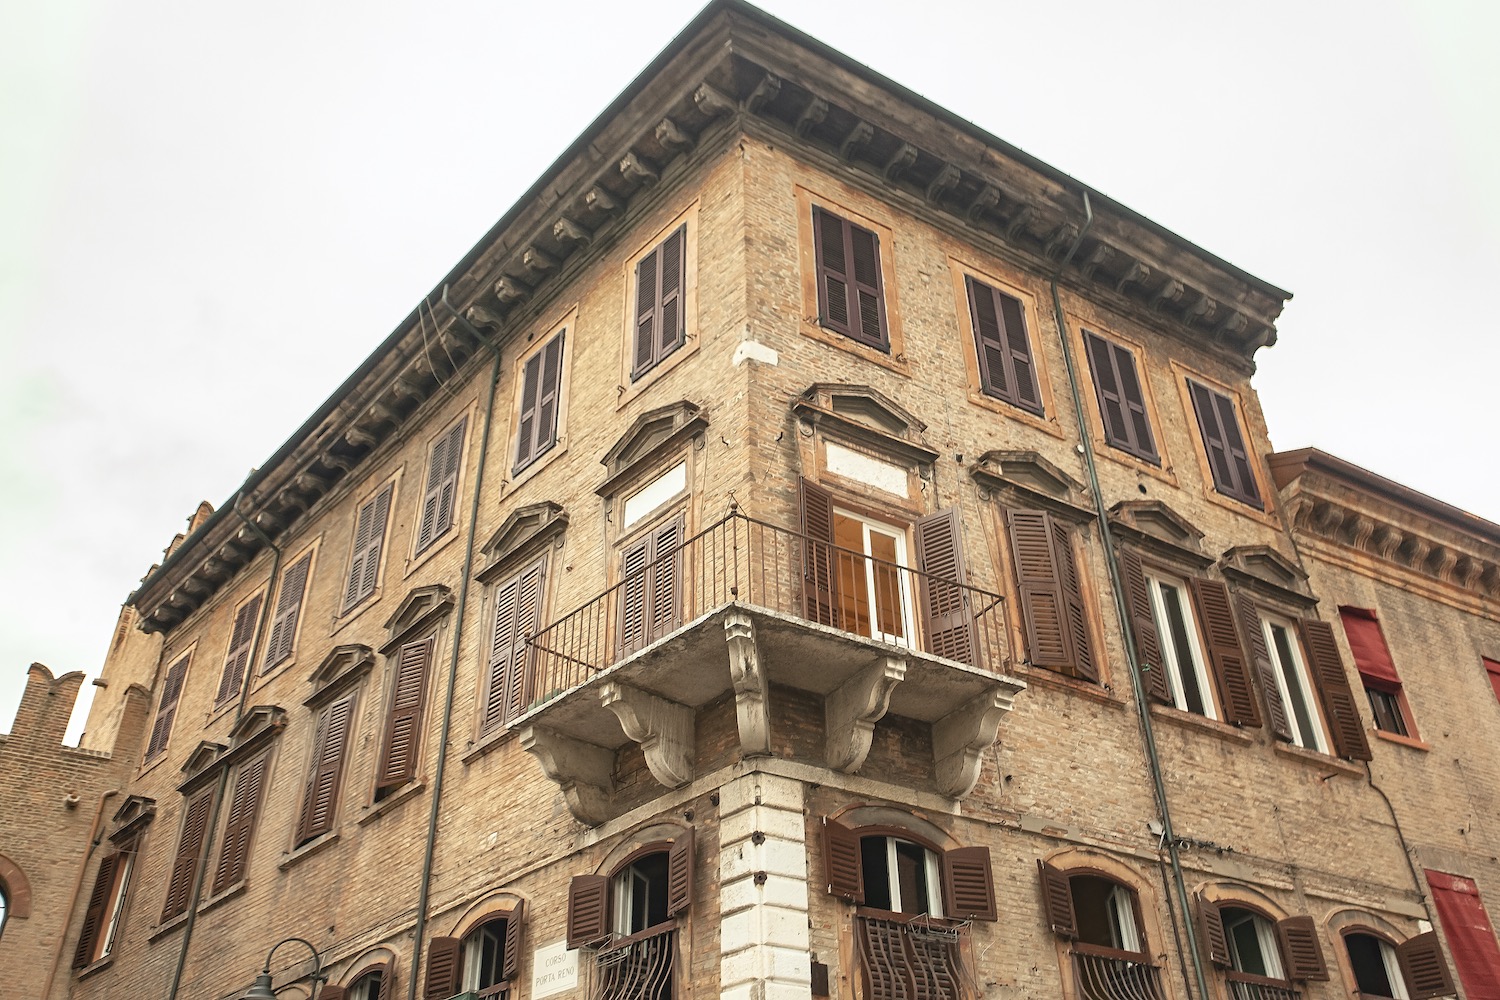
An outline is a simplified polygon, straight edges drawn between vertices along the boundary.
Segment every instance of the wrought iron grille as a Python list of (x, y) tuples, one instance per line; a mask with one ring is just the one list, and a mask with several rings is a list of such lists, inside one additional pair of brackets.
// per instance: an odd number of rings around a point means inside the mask
[(1160, 970), (1138, 954), (1075, 944), (1072, 959), (1079, 1000), (1164, 1000)]
[(672, 1000), (675, 957), (675, 926), (638, 935), (609, 946), (599, 952), (596, 959), (596, 1000)]

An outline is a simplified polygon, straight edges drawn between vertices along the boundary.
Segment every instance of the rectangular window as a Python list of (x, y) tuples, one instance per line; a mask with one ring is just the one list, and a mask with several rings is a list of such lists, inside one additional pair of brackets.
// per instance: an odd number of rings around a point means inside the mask
[(311, 762), (298, 823), (296, 842), (299, 846), (333, 829), (341, 781), (348, 749), (356, 696), (352, 693), (327, 705), (319, 715), (314, 736)]
[(262, 668), (263, 674), (292, 658), (299, 619), (309, 574), (312, 555), (310, 551), (283, 573), (278, 591), (273, 623)]
[(458, 479), (465, 438), (466, 417), (458, 422), (434, 441), (429, 456), (427, 477), (418, 529), (416, 553), (420, 554), (454, 528)]
[(521, 398), (517, 426), (516, 447), (513, 473), (519, 473), (553, 448), (557, 442), (564, 348), (566, 330), (561, 330), (526, 360), (521, 373)]
[(136, 844), (131, 841), (105, 857), (101, 862), (88, 903), (72, 966), (76, 969), (83, 968), (108, 956), (112, 951), (119, 931), (135, 858)]
[(836, 588), (840, 601), (839, 615), (845, 630), (898, 645), (914, 646), (914, 615), (905, 529), (836, 508), (833, 519), (833, 544), (839, 549)]
[(187, 911), (203, 847), (207, 837), (207, 826), (213, 795), (213, 788), (204, 788), (188, 800), (160, 920), (163, 924)]
[(1019, 605), (1027, 637), (1028, 663), (1092, 681), (1098, 680), (1079, 573), (1069, 526), (1040, 510), (1006, 510), (1006, 520), (1018, 587)]
[(1261, 617), (1260, 626), (1272, 667), (1277, 690), (1283, 705), (1292, 742), (1299, 746), (1326, 753), (1328, 749), (1314, 697), (1315, 688), (1301, 652), (1295, 629), (1289, 622), (1273, 617)]
[(1264, 508), (1232, 399), (1189, 378), (1188, 385), (1216, 491), (1258, 509)]
[(251, 649), (257, 627), (262, 596), (257, 594), (239, 608), (234, 617), (230, 644), (227, 652), (219, 687), (215, 700), (215, 708), (221, 707), (233, 700), (240, 690), (251, 653)]
[(680, 548), (685, 536), (685, 521), (680, 513), (628, 545), (622, 553), (621, 578), (617, 623), (617, 648), (622, 656), (642, 648), (675, 630), (682, 622), (682, 558)]
[(1426, 880), (1431, 889), (1439, 923), (1445, 937), (1465, 995), (1474, 998), (1500, 996), (1500, 946), (1475, 882), (1468, 878), (1426, 869)]
[(149, 762), (160, 756), (166, 749), (170, 736), (178, 703), (180, 699), (189, 663), (190, 656), (185, 655), (170, 667), (164, 679), (161, 696), (148, 743), (145, 760)]
[(487, 735), (525, 712), (527, 705), (527, 637), (536, 633), (539, 624), (545, 581), (546, 560), (544, 556), (523, 571), (498, 585), (494, 590), (491, 620), (491, 643), (487, 669), (480, 735)]
[(357, 514), (352, 557), (340, 614), (346, 614), (375, 593), (394, 484), (388, 484), (372, 498), (361, 506)]
[(1187, 585), (1183, 581), (1147, 572), (1146, 579), (1166, 676), (1171, 692), (1171, 704), (1180, 709), (1213, 718), (1217, 716), (1210, 689), (1206, 665)]
[(684, 300), (686, 228), (684, 223), (637, 263), (635, 275), (636, 298), (632, 356), (631, 381), (637, 381), (685, 343)]
[(388, 704), (386, 726), (376, 779), (375, 796), (379, 799), (415, 778), (428, 675), (435, 642), (433, 635), (404, 644), (399, 648), (391, 678), (391, 692)]
[(818, 293), (819, 323), (856, 341), (886, 352), (890, 350), (889, 330), (883, 293), (878, 235), (872, 231), (819, 207), (813, 207), (813, 221)]
[(216, 895), (238, 884), (246, 877), (249, 851), (263, 795), (269, 754), (263, 755), (241, 766), (236, 775), (219, 855), (219, 861), (211, 892)]
[(1415, 738), (1417, 732), (1412, 724), (1401, 682), (1374, 610), (1340, 605), (1340, 618), (1378, 730), (1396, 735)]
[(1039, 416), (1045, 415), (1025, 321), (1025, 309), (1020, 300), (986, 284), (969, 274), (965, 280), (983, 392)]
[(1155, 444), (1146, 407), (1144, 390), (1138, 371), (1134, 354), (1128, 347), (1108, 341), (1086, 329), (1084, 334), (1090, 366), (1107, 442), (1113, 447), (1154, 465), (1160, 466), (1160, 457)]

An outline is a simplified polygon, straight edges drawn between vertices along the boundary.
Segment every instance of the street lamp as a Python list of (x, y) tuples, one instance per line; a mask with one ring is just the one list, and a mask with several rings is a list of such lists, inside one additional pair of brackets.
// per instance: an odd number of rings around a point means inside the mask
[(242, 1000), (276, 1000), (270, 970), (271, 961), (275, 951), (284, 944), (291, 942), (297, 942), (307, 947), (312, 954), (314, 962), (314, 970), (311, 977), (312, 983), (312, 994), (309, 1000), (315, 1000), (319, 983), (327, 979), (322, 974), (321, 960), (316, 949), (310, 942), (298, 937), (288, 937), (274, 945), (267, 956), (263, 970), (256, 978), (252, 986), (243, 996)]

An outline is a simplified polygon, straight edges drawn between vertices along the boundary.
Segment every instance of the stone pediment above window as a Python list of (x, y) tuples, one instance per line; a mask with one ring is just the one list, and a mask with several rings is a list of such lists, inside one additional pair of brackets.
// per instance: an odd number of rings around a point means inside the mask
[(279, 733), (287, 725), (287, 713), (282, 707), (273, 705), (258, 705), (250, 708), (230, 731), (230, 748), (227, 755), (237, 758), (251, 752)]
[(387, 654), (394, 648), (414, 635), (425, 630), (451, 611), (454, 605), (454, 599), (450, 588), (440, 583), (416, 588), (405, 597), (397, 609), (384, 625), (388, 633), (388, 642), (379, 649), (382, 654)]
[(792, 403), (791, 409), (802, 422), (827, 434), (852, 440), (922, 465), (930, 465), (938, 456), (938, 452), (926, 444), (923, 435), (927, 425), (882, 393), (868, 386), (838, 383), (818, 383), (811, 386)]
[(619, 485), (644, 468), (650, 467), (658, 458), (679, 448), (708, 427), (708, 419), (701, 407), (687, 400), (682, 400), (649, 411), (639, 416), (600, 461), (606, 466), (606, 479), (596, 491), (601, 497), (611, 497), (616, 493)]
[(178, 787), (185, 795), (202, 784), (205, 779), (214, 772), (214, 766), (228, 748), (222, 744), (205, 740), (200, 742), (187, 759), (181, 769), (184, 779), (183, 783)]
[(122, 841), (133, 837), (153, 821), (156, 810), (156, 803), (154, 799), (138, 795), (131, 795), (125, 799), (112, 818), (109, 839), (113, 841)]
[(1187, 563), (1201, 569), (1211, 564), (1213, 560), (1203, 553), (1201, 543), (1204, 533), (1185, 518), (1160, 500), (1120, 501), (1110, 508), (1109, 516), (1111, 528), (1126, 541), (1142, 549), (1176, 561)]
[(484, 566), (475, 576), (480, 583), (491, 583), (525, 557), (535, 555), (563, 532), (568, 523), (568, 515), (562, 506), (551, 500), (516, 508), (481, 550)]
[(308, 679), (314, 689), (313, 693), (304, 703), (307, 707), (316, 709), (339, 694), (364, 676), (374, 663), (374, 651), (368, 646), (361, 644), (345, 644), (333, 649)]
[(1220, 560), (1220, 565), (1226, 578), (1281, 599), (1307, 605), (1317, 603), (1309, 588), (1307, 575), (1288, 557), (1267, 545), (1235, 546), (1225, 551)]
[(993, 450), (983, 454), (970, 467), (970, 475), (982, 489), (981, 499), (995, 498), (1007, 507), (1043, 509), (1065, 519), (1081, 523), (1096, 516), (1084, 486), (1056, 465), (1034, 451), (1007, 451)]

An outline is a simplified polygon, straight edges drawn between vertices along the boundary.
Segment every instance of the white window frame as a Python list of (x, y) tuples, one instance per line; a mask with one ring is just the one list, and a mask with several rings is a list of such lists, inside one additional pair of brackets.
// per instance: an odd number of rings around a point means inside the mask
[[(654, 925), (649, 925), (634, 931), (630, 929), (634, 901), (638, 891), (645, 891), (647, 895), (643, 911), (649, 921), (652, 880), (638, 868), (639, 863), (657, 854), (650, 854), (639, 858), (611, 878), (612, 927), (616, 938), (622, 938), (650, 930)], [(654, 887), (665, 897), (669, 896), (670, 857), (659, 886)], [(668, 855), (663, 850), (660, 855)]]
[(1144, 951), (1139, 927), (1136, 922), (1133, 891), (1118, 883), (1112, 888), (1107, 898), (1107, 902), (1113, 918), (1112, 927), (1118, 934), (1117, 946), (1120, 950), (1140, 953)]
[(897, 845), (903, 844), (923, 851), (923, 865), (927, 888), (926, 915), (940, 919), (944, 918), (940, 860), (936, 852), (922, 844), (891, 835), (875, 835), (884, 842), (886, 859), (886, 878), (892, 912), (907, 914), (923, 914), (923, 909), (904, 907), (901, 895), (897, 861)]
[(1234, 970), (1245, 974), (1243, 963), (1234, 934), (1234, 928), (1248, 921), (1252, 923), (1261, 957), (1266, 969), (1266, 977), (1285, 981), (1287, 977), (1281, 955), (1275, 927), (1268, 919), (1252, 911), (1242, 909), (1243, 917), (1233, 922), (1225, 920), (1226, 937)]
[(99, 939), (100, 943), (94, 961), (100, 960), (111, 955), (119, 929), (125, 902), (133, 872), (136, 854), (136, 850), (132, 849), (122, 855), (121, 870), (115, 874), (113, 892), (110, 904), (109, 919)]
[[(870, 518), (866, 515), (835, 505), (834, 514), (836, 518), (841, 516), (861, 524), (861, 551), (864, 556), (864, 582), (870, 622), (869, 637), (895, 645), (915, 648), (917, 644), (915, 633), (915, 609), (913, 600), (907, 534), (904, 527)], [(906, 572), (897, 573), (898, 596), (902, 620), (900, 634), (882, 627), (889, 624), (878, 620), (879, 607), (877, 597), (872, 534), (877, 534), (894, 540), (896, 565)]]
[(483, 924), (466, 938), (463, 945), (463, 964), (462, 982), (464, 991), (473, 992), (487, 988), (491, 985), (479, 982), (481, 976), (483, 959), (486, 946), (492, 943), (497, 949), (497, 955), (503, 957), (504, 930), (495, 930), (494, 925), (499, 921), (490, 921)]
[(1175, 708), (1185, 711), (1193, 711), (1188, 706), (1180, 672), (1180, 658), (1167, 614), (1161, 588), (1165, 584), (1177, 591), (1185, 623), (1188, 642), (1188, 654), (1198, 685), (1204, 708), (1204, 716), (1211, 719), (1219, 718), (1196, 617), (1189, 587), (1184, 580), (1149, 570), (1145, 573), (1163, 658), (1167, 664), (1167, 675)]
[[(1261, 628), (1273, 666), (1279, 693), (1286, 710), (1287, 722), (1297, 746), (1329, 754), (1328, 740), (1323, 730), (1323, 723), (1311, 678), (1300, 647), (1297, 630), (1288, 620), (1279, 617), (1262, 615)], [(1286, 680), (1287, 664), (1283, 663), (1273, 633), (1274, 628), (1283, 629), (1287, 639), (1287, 647), (1291, 653), (1291, 671), (1295, 676), (1302, 693), (1302, 706), (1311, 723), (1311, 733), (1303, 733), (1294, 705), (1294, 700)]]

